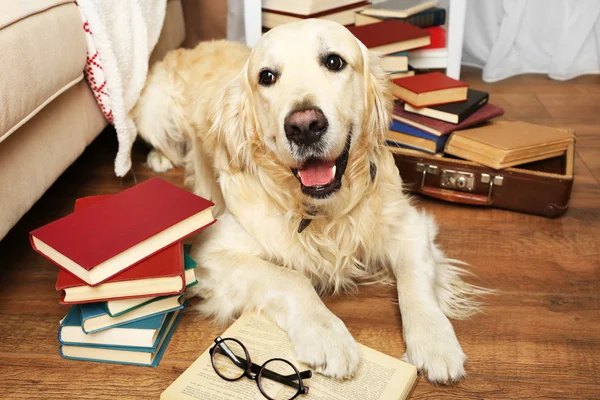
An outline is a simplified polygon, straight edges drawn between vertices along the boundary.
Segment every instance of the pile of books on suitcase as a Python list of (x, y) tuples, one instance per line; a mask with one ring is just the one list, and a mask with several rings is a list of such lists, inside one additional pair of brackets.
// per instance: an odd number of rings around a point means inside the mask
[(396, 99), (391, 126), (386, 138), (393, 150), (400, 173), (409, 190), (447, 201), (468, 204), (503, 208), (551, 217), (562, 215), (567, 210), (573, 181), (575, 136), (572, 130), (517, 121), (494, 120), (504, 114), (504, 109), (489, 102), (489, 94), (469, 87), (467, 83), (450, 78), (438, 71), (392, 80), (392, 91)]

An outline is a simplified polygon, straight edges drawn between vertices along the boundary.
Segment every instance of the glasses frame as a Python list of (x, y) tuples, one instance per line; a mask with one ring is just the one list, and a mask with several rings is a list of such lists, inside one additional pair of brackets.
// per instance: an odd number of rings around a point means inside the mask
[[(262, 377), (278, 382), (290, 387), (299, 389), (295, 395), (288, 400), (294, 399), (300, 395), (308, 393), (309, 387), (304, 385), (303, 379), (308, 379), (312, 377), (312, 371), (308, 370), (300, 372), (290, 361), (280, 358), (273, 358), (266, 361), (260, 366), (252, 362), (249, 352), (243, 344), (238, 340), (234, 338), (221, 338), (220, 336), (214, 339), (215, 345), (209, 351), (211, 358), (211, 363), (218, 376), (227, 381), (236, 381), (246, 377), (252, 380), (256, 381), (258, 388), (265, 398), (271, 400), (275, 400), (267, 395), (262, 387)], [(244, 371), (239, 377), (233, 378), (226, 377), (219, 372), (215, 363), (215, 350), (217, 346), (224, 350), (224, 354), (237, 366)], [(280, 361), (285, 363), (292, 367), (296, 375), (287, 375), (283, 376), (278, 373), (266, 368), (267, 364), (273, 361)], [(246, 359), (241, 359), (232, 352), (226, 344), (227, 341), (232, 341), (240, 345), (244, 352)]]

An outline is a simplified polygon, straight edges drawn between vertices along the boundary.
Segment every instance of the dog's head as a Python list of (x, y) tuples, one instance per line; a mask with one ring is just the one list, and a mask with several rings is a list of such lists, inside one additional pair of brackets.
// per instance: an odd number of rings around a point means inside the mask
[(253, 50), (242, 72), (228, 86), (218, 108), (214, 125), (225, 142), (231, 162), (243, 168), (264, 162), (265, 158), (282, 167), (288, 175), (295, 176), (304, 198), (303, 203), (320, 203), (333, 200), (347, 180), (353, 163), (359, 163), (358, 170), (368, 174), (372, 169), (369, 158), (383, 146), (385, 133), (389, 125), (391, 98), (387, 90), (387, 80), (377, 58), (344, 27), (334, 22), (311, 19), (300, 22), (282, 25), (267, 32)]

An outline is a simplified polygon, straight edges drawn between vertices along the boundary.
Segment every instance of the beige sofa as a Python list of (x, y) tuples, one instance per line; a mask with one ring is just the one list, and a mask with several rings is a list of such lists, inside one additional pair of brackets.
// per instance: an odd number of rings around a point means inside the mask
[[(79, 10), (74, 1), (56, 0), (31, 0), (27, 1), (0, 1), (0, 240), (43, 194), (58, 177), (83, 151), (106, 126), (107, 122), (84, 78), (83, 73), (86, 57), (86, 43)], [(161, 59), (168, 50), (178, 47), (186, 38), (181, 0), (170, 0), (160, 38), (149, 61), (151, 63)]]

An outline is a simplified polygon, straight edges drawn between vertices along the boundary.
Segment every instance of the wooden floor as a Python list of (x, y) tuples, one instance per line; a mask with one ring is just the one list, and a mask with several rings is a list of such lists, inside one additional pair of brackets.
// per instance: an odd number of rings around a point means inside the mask
[[(457, 334), (469, 358), (467, 364), (468, 378), (454, 387), (435, 387), (422, 379), (413, 395), (414, 399), (583, 399), (600, 398), (600, 76), (588, 76), (565, 82), (552, 81), (543, 76), (520, 76), (495, 84), (483, 84), (478, 71), (469, 69), (462, 75), (473, 87), (489, 91), (493, 102), (505, 107), (507, 118), (573, 128), (577, 134), (576, 176), (570, 211), (561, 218), (553, 220), (506, 211), (455, 206), (423, 198), (418, 204), (435, 215), (441, 226), (440, 243), (449, 256), (469, 262), (486, 286), (500, 290), (501, 294), (490, 299), (485, 314), (466, 321), (454, 322)], [(163, 390), (196, 359), (222, 329), (213, 327), (192, 310), (185, 313), (158, 369), (62, 360), (58, 353), (57, 326), (69, 307), (58, 305), (59, 294), (54, 290), (57, 268), (30, 249), (27, 234), (30, 230), (71, 212), (76, 197), (119, 191), (134, 184), (134, 176), (118, 180), (111, 171), (117, 144), (113, 132), (107, 130), (55, 184), (0, 244), (0, 399), (156, 399)], [(343, 320), (358, 341), (393, 356), (400, 356), (404, 350), (394, 288), (382, 286), (362, 287), (358, 295), (326, 299), (327, 305)], [(135, 179), (139, 182), (154, 175), (143, 163), (148, 148), (137, 144), (134, 150)], [(165, 179), (182, 185), (181, 170), (162, 175)]]

